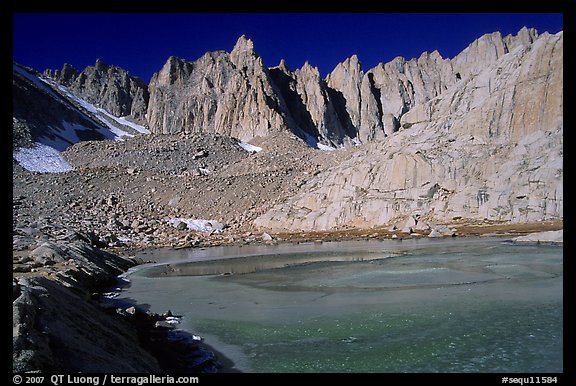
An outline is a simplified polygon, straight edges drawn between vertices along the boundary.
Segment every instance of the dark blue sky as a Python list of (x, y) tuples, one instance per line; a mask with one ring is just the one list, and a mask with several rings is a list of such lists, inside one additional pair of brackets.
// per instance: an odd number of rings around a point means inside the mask
[(522, 26), (534, 27), (541, 33), (545, 31), (555, 33), (563, 29), (563, 15), (536, 13), (503, 14), (493, 13), (484, 14), (388, 13), (334, 13), (278, 13), (247, 14), (243, 13), (189, 14), (175, 13), (77, 14), (15, 13), (13, 17), (13, 55), (16, 62), (33, 68), (41, 72), (47, 68), (60, 69), (64, 63), (70, 63), (80, 71), (100, 58), (106, 63), (117, 65), (148, 82), (154, 72), (159, 71), (170, 55), (193, 61), (208, 51), (224, 50), (231, 51), (238, 37), (243, 34), (252, 39), (266, 66), (276, 66), (282, 57), (292, 70), (301, 67), (306, 60), (319, 68), (322, 76), (332, 71), (337, 64), (354, 54), (358, 55), (365, 71), (381, 62), (386, 63), (398, 55), (408, 59), (420, 56), (421, 52), (438, 50), (444, 58), (452, 58), (474, 40), (486, 33), (500, 31), (503, 35), (516, 34)]

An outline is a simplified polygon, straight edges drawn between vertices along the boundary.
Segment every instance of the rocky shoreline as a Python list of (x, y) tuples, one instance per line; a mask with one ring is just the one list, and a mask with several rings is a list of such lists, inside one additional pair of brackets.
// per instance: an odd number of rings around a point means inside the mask
[(216, 372), (220, 366), (212, 353), (202, 348), (199, 338), (183, 332), (172, 330), (177, 319), (168, 311), (162, 315), (148, 312), (139, 307), (102, 296), (103, 292), (116, 284), (117, 276), (139, 263), (134, 259), (119, 256), (99, 249), (91, 245), (85, 235), (72, 232), (67, 240), (44, 241), (41, 245), (30, 250), (15, 251), (13, 267), (13, 372), (94, 372), (143, 373), (176, 372), (181, 373)]

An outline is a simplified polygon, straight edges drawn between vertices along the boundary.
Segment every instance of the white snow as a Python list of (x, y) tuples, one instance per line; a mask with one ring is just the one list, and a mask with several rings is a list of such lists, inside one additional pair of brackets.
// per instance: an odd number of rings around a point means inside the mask
[(317, 148), (321, 150), (329, 151), (336, 150), (334, 147), (325, 145), (319, 142), (317, 144)]
[(21, 166), (30, 171), (59, 173), (73, 170), (73, 167), (61, 156), (60, 152), (52, 147), (37, 142), (33, 148), (17, 148), (13, 153), (13, 157)]
[(178, 317), (169, 316), (165, 318), (165, 320), (166, 322), (172, 325), (176, 325), (180, 323), (180, 318)]
[(122, 117), (118, 118), (114, 116), (109, 114), (106, 112), (112, 119), (114, 119), (121, 124), (128, 126), (141, 133), (146, 134), (151, 134), (151, 131), (147, 129), (142, 125), (132, 122), (126, 119), (126, 117)]
[(262, 148), (248, 143), (242, 142), (237, 143), (245, 150), (248, 152), (253, 153), (261, 152)]
[[(169, 224), (175, 224), (179, 222), (182, 222), (186, 224), (188, 229), (197, 231), (206, 232), (210, 232), (214, 230), (216, 224), (220, 224), (217, 221), (213, 220), (194, 219), (188, 218), (173, 218), (168, 221)], [(218, 232), (218, 229), (215, 230)]]

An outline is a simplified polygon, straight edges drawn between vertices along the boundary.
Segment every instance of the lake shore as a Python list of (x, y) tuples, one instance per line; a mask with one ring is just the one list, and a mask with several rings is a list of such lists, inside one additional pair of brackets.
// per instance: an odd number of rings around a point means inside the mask
[[(200, 232), (190, 232), (194, 241), (174, 244), (127, 244), (104, 249), (121, 255), (132, 256), (140, 251), (159, 248), (172, 248), (176, 249), (191, 248), (204, 248), (218, 246), (236, 246), (261, 244), (266, 245), (272, 245), (282, 243), (296, 243), (344, 241), (357, 240), (375, 240), (394, 239), (398, 240), (416, 238), (431, 237), (432, 229), (413, 230), (409, 232), (399, 229), (392, 229), (387, 226), (367, 229), (345, 229), (305, 232), (281, 232), (251, 231), (239, 233), (208, 234)], [(551, 220), (526, 223), (512, 223), (496, 221), (471, 221), (458, 219), (449, 224), (442, 224), (448, 231), (443, 237), (498, 236), (521, 236), (540, 232), (563, 230), (563, 220)]]
[[(160, 367), (157, 359), (142, 347), (142, 341), (138, 339), (138, 329), (125, 316), (119, 323), (117, 315), (110, 315), (110, 311), (100, 306), (96, 300), (103, 292), (107, 291), (118, 275), (146, 261), (133, 258), (135, 253), (159, 247), (155, 245), (134, 245), (104, 249), (96, 248), (81, 234), (71, 231), (66, 236), (55, 240), (39, 242), (34, 236), (23, 235), (15, 236), (13, 259), (13, 301), (14, 325), (13, 344), (14, 371), (115, 371), (126, 372), (159, 371)], [(358, 240), (410, 239), (429, 236), (427, 230), (408, 233), (383, 228), (364, 230), (344, 230), (320, 232), (280, 233), (245, 233), (237, 235), (216, 234), (206, 236), (195, 246), (165, 246), (169, 248), (205, 248), (217, 246), (231, 246), (318, 243), (335, 241)], [(479, 236), (520, 236), (536, 232), (563, 229), (563, 221), (545, 221), (529, 224), (480, 223), (476, 224), (451, 224), (456, 231), (453, 236), (458, 237)], [(100, 346), (113, 347), (120, 341), (129, 348), (130, 356), (115, 359), (117, 355)], [(221, 372), (234, 371), (233, 364), (220, 354)], [(76, 326), (82, 320), (97, 327), (92, 331), (83, 331)], [(86, 356), (83, 361), (74, 353), (78, 345), (86, 348)], [(92, 339), (95, 334), (102, 337), (102, 342), (95, 344)], [(66, 333), (62, 330), (62, 325), (67, 325), (74, 334)], [(126, 313), (126, 308), (112, 311), (117, 314)], [(37, 327), (41, 325), (47, 326), (49, 333)], [(111, 335), (105, 332), (111, 329), (117, 332)], [(70, 304), (66, 307), (59, 307), (59, 303)], [(52, 350), (58, 345), (58, 355)], [(160, 339), (158, 346), (164, 345)]]

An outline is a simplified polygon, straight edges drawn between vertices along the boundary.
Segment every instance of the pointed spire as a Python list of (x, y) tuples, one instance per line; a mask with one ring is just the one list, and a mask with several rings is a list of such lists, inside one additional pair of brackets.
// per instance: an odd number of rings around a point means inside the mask
[(254, 45), (251, 39), (247, 38), (243, 33), (238, 39), (231, 53), (238, 53), (246, 51), (254, 51)]
[(233, 63), (238, 66), (245, 65), (248, 63), (260, 58), (254, 49), (254, 45), (252, 41), (243, 34), (237, 41), (233, 49), (230, 53), (230, 58)]
[(290, 68), (286, 65), (286, 63), (284, 59), (281, 59), (280, 64), (279, 62), (278, 68), (285, 73), (289, 73), (291, 72)]

